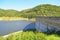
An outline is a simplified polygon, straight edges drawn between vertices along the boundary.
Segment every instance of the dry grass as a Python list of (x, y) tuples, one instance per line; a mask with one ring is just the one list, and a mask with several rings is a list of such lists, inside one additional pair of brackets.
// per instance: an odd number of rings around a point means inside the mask
[(34, 18), (30, 19), (21, 17), (0, 17), (0, 20), (7, 21), (19, 20), (28, 20), (35, 21), (35, 19)]

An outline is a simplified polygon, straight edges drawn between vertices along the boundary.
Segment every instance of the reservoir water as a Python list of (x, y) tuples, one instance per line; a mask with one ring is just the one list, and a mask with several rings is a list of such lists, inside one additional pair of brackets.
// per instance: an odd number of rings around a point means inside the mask
[[(30, 24), (34, 22), (23, 20), (18, 20), (16, 21), (0, 21), (0, 36), (10, 34), (8, 33), (16, 32), (22, 30), (27, 27), (28, 25), (29, 27), (29, 23), (31, 27), (32, 25)], [(26, 30), (27, 29), (25, 29), (25, 30)]]
[[(7, 35), (7, 34), (19, 31), (24, 30), (25, 31), (30, 29), (34, 29), (35, 31), (35, 29), (39, 31), (39, 30), (44, 32), (47, 31), (47, 26), (49, 30), (57, 30), (55, 31), (60, 30), (60, 20), (53, 20), (49, 19), (51, 20), (45, 19), (39, 19), (41, 20), (37, 19), (36, 22), (29, 21), (23, 20), (10, 21), (0, 21), (0, 36)], [(53, 21), (53, 22), (52, 23), (52, 21)]]

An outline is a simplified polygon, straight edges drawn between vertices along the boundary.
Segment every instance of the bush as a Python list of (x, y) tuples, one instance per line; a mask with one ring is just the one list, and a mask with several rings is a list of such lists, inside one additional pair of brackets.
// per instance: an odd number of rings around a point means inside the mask
[(39, 32), (27, 31), (25, 32), (18, 33), (16, 34), (12, 34), (5, 39), (7, 40), (45, 40), (45, 35), (43, 33)]
[(2, 37), (0, 37), (0, 40), (59, 40), (60, 39), (58, 35), (54, 34), (48, 35), (41, 32), (36, 31), (32, 32), (34, 31), (28, 31), (24, 32), (14, 33), (10, 34), (7, 38), (6, 36), (5, 39)]

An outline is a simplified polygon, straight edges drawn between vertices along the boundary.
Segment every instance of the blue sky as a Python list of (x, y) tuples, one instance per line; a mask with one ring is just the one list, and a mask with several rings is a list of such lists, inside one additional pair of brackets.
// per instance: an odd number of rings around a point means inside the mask
[(56, 5), (60, 6), (60, 0), (0, 0), (0, 8), (5, 9), (13, 9), (18, 10), (22, 10), (34, 7), (41, 4), (49, 4)]

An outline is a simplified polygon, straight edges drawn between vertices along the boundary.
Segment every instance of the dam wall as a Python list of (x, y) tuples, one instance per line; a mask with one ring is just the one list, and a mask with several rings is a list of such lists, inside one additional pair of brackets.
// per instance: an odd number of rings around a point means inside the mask
[(46, 31), (49, 29), (50, 30), (57, 30), (55, 31), (60, 30), (60, 17), (36, 17), (35, 21), (36, 19), (35, 26), (37, 30)]

